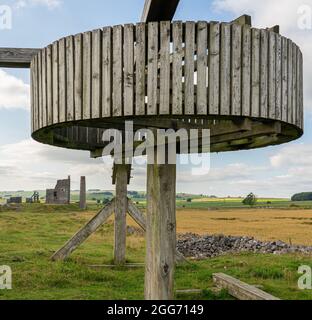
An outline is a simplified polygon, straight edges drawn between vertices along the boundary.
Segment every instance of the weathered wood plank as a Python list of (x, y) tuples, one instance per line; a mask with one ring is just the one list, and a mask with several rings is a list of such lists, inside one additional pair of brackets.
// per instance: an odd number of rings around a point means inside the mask
[(237, 24), (243, 26), (245, 25), (251, 27), (252, 25), (252, 19), (250, 15), (247, 15), (245, 14), (237, 18), (230, 23), (234, 24), (232, 23)]
[(102, 88), (101, 84), (102, 78), (102, 31), (98, 29), (92, 32), (92, 106), (91, 110), (92, 114), (92, 118), (98, 118), (101, 116), (102, 106)]
[(124, 60), (124, 102), (123, 101), (124, 107), (124, 116), (132, 116), (134, 113), (134, 27), (131, 23), (124, 26), (124, 48), (123, 52)]
[(297, 55), (299, 54), (300, 60), (300, 77), (299, 75), (300, 83), (299, 87), (300, 89), (300, 101), (299, 105), (300, 115), (300, 126), (302, 129), (303, 131), (304, 127), (304, 104), (303, 87), (303, 55), (301, 51), (299, 50), (298, 49), (299, 53)]
[(46, 48), (41, 51), (41, 56), (42, 62), (41, 60), (42, 66), (42, 107), (41, 105), (42, 111), (42, 125), (43, 127), (47, 126), (47, 67), (46, 63), (47, 59), (47, 50)]
[(147, 170), (147, 220), (146, 243), (147, 243), (146, 256), (145, 287), (145, 296), (146, 300), (172, 300), (174, 295), (174, 273), (176, 245), (176, 210), (175, 206), (176, 186), (176, 165), (153, 165), (149, 164)]
[(242, 81), (241, 77), (242, 69), (242, 27), (237, 24), (232, 24), (232, 50), (231, 73), (231, 85), (232, 83), (231, 92), (231, 115), (242, 115), (241, 106), (241, 94), (242, 88), (241, 90)]
[(242, 28), (242, 116), (251, 116), (251, 27), (245, 24)]
[(159, 52), (158, 43), (159, 34), (158, 29), (159, 27), (157, 22), (152, 22), (148, 24), (148, 75), (147, 94), (148, 98), (147, 109), (147, 115), (156, 115), (158, 112), (157, 106), (159, 101), (158, 94), (158, 50)]
[(59, 121), (61, 122), (65, 122), (66, 120), (67, 98), (67, 94), (66, 67), (66, 51), (65, 38), (64, 38), (59, 41)]
[(53, 124), (55, 124), (59, 122), (59, 74), (58, 65), (59, 61), (58, 56), (59, 56), (58, 49), (58, 42), (54, 42), (52, 46), (53, 67), (53, 117)]
[(252, 101), (251, 102), (251, 116), (255, 117), (259, 117), (260, 115), (260, 30), (256, 29), (252, 29), (252, 57), (251, 62), (252, 66), (251, 75), (252, 79), (250, 80), (252, 81), (251, 96)]
[(43, 111), (42, 107), (43, 103), (42, 84), (42, 50), (41, 50), (38, 55), (38, 61), (37, 59), (38, 69), (38, 85), (39, 95), (38, 112), (38, 122), (39, 128), (42, 128), (43, 120)]
[(290, 123), (294, 122), (293, 121), (293, 91), (292, 93), (293, 85), (293, 75), (292, 71), (293, 67), (292, 68), (293, 63), (293, 59), (292, 44), (293, 44), (291, 40), (287, 40), (288, 60), (288, 68), (287, 72), (288, 84), (288, 93), (287, 91), (288, 96), (287, 100), (288, 100), (287, 120)]
[(280, 35), (276, 35), (276, 119), (281, 120), (282, 118), (282, 39)]
[(195, 47), (195, 22), (186, 22), (185, 25), (185, 89), (184, 93), (185, 103), (184, 114), (189, 115), (187, 114), (193, 115), (195, 111), (194, 98), (195, 89), (194, 91), (194, 85), (195, 77), (194, 79), (195, 65), (194, 61)]
[(296, 107), (297, 105), (296, 114), (296, 125), (299, 126), (300, 126), (300, 71), (301, 73), (300, 64), (300, 51), (298, 47), (297, 48), (297, 68), (296, 72), (297, 84), (297, 92)]
[(216, 22), (210, 22), (209, 45), (209, 79), (208, 83), (209, 87), (209, 114), (213, 115), (214, 114), (219, 114), (219, 79), (220, 51), (220, 24)]
[(276, 85), (277, 87), (276, 78), (276, 33), (270, 31), (269, 36), (269, 44), (268, 65), (268, 101), (269, 115), (268, 113), (269, 118), (274, 119), (276, 118)]
[(30, 111), (31, 113), (31, 132), (34, 132), (34, 112), (35, 100), (35, 96), (34, 89), (36, 81), (35, 82), (34, 65), (33, 61), (32, 59), (30, 66), (30, 87), (31, 91), (30, 100), (31, 106), (32, 106)]
[(159, 113), (160, 115), (165, 114), (170, 114), (170, 67), (171, 69), (170, 60), (170, 47), (171, 23), (168, 21), (161, 21), (160, 24), (160, 67), (161, 65), (160, 72), (160, 100)]
[(145, 75), (146, 55), (146, 27), (145, 23), (140, 23), (136, 25), (136, 111), (136, 115), (145, 115), (145, 93), (146, 79)]
[(169, 21), (173, 19), (175, 13), (180, 0), (145, 0), (145, 3), (143, 13), (141, 19), (142, 22), (148, 22), (165, 21)]
[(115, 229), (114, 236), (114, 263), (117, 265), (123, 265), (126, 261), (126, 246), (127, 224), (126, 218), (127, 212), (128, 200), (127, 195), (128, 173), (128, 165), (115, 165), (116, 169), (116, 188), (115, 211), (115, 221), (114, 225)]
[(197, 95), (196, 114), (203, 115), (207, 115), (208, 110), (207, 97), (208, 96), (207, 91), (207, 75), (208, 77), (207, 69), (208, 57), (207, 53), (208, 49), (208, 27), (207, 22), (201, 21), (197, 23)]
[(268, 117), (268, 35), (266, 31), (267, 30), (261, 30), (260, 33), (260, 59), (261, 63), (260, 68), (260, 116), (264, 118)]
[(297, 109), (299, 107), (297, 104), (297, 94), (298, 96), (297, 87), (298, 80), (297, 77), (297, 47), (293, 42), (292, 47), (292, 56), (293, 60), (292, 65), (292, 80), (293, 78), (292, 87), (292, 122), (295, 126), (296, 123), (296, 119)]
[(129, 198), (128, 201), (128, 212), (129, 214), (133, 219), (142, 229), (142, 230), (146, 231), (146, 218), (145, 216), (136, 206)]
[(112, 113), (112, 77), (111, 73), (112, 61), (112, 31), (111, 27), (107, 27), (103, 29), (103, 62), (102, 60), (103, 68), (103, 82), (102, 93), (103, 97), (102, 106), (102, 117), (110, 117)]
[(282, 121), (287, 121), (288, 113), (288, 49), (287, 40), (286, 38), (282, 38)]
[(53, 75), (52, 62), (53, 64), (52, 57), (52, 47), (50, 44), (47, 48), (47, 124), (52, 126), (53, 122), (53, 86), (52, 88), (53, 82)]
[(231, 97), (231, 25), (227, 23), (221, 23), (221, 48), (220, 57), (221, 61), (220, 70), (220, 103), (221, 113), (225, 115), (230, 115)]
[(82, 113), (83, 119), (90, 119), (91, 117), (92, 95), (92, 67), (91, 65), (92, 61), (91, 57), (92, 53), (91, 47), (92, 41), (92, 33), (90, 32), (85, 32), (87, 33), (83, 33), (83, 96), (83, 102), (82, 106), (83, 108)]
[(120, 25), (113, 27), (113, 116), (123, 116), (123, 98), (122, 94), (123, 88), (122, 83), (123, 85), (123, 68), (122, 64), (123, 32), (123, 27)]
[(50, 258), (54, 261), (64, 260), (68, 258), (72, 252), (78, 248), (84, 241), (102, 225), (106, 222), (111, 215), (112, 215), (115, 208), (115, 198), (110, 202), (94, 217), (81, 229), (77, 233), (60, 249)]
[(182, 95), (183, 91), (182, 78), (182, 64), (184, 53), (184, 48), (182, 47), (183, 29), (183, 25), (180, 21), (178, 22), (174, 22), (172, 26), (173, 44), (173, 48), (172, 71), (172, 82), (173, 80), (172, 89), (172, 114), (177, 115), (181, 115), (183, 112), (183, 102)]
[(83, 59), (82, 55), (83, 49), (83, 41), (82, 34), (77, 34), (74, 39), (75, 49), (75, 64), (74, 85), (74, 92), (75, 116), (75, 120), (81, 120), (82, 118), (82, 112), (83, 106), (82, 107), (83, 78)]
[(74, 93), (75, 95), (74, 85), (75, 81), (74, 72), (74, 58), (75, 54), (74, 43), (74, 36), (70, 36), (66, 38), (66, 72), (67, 102), (67, 108), (66, 113), (67, 111), (66, 120), (70, 121), (74, 120), (75, 110), (75, 100)]
[(213, 274), (213, 282), (219, 287), (223, 289), (227, 289), (230, 295), (240, 300), (281, 300), (255, 287), (245, 283), (228, 275), (221, 273)]
[(39, 53), (41, 49), (27, 48), (0, 48), (0, 67), (3, 68), (30, 68), (30, 66), (31, 62), (35, 55)]

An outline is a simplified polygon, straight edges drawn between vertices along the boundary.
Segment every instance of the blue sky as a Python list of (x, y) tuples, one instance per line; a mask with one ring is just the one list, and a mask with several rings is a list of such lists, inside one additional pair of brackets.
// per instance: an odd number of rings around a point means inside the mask
[[(210, 175), (200, 177), (191, 176), (185, 168), (178, 173), (178, 191), (221, 195), (243, 195), (252, 191), (261, 196), (277, 196), (288, 197), (298, 191), (312, 191), (312, 132), (311, 128), (312, 94), (308, 87), (312, 80), (312, 39), (312, 30), (299, 30), (297, 26), (298, 15), (297, 10), (303, 1), (291, 0), (224, 0), (182, 0), (174, 19), (179, 20), (211, 20), (228, 21), (245, 13), (251, 14), (255, 26), (264, 27), (280, 24), (282, 34), (290, 37), (302, 47), (305, 61), (305, 104), (306, 116), (304, 137), (297, 141), (283, 146), (271, 147), (253, 151), (243, 151), (212, 155)], [(79, 175), (87, 175), (88, 188), (112, 189), (110, 178), (110, 168), (99, 161), (91, 160), (88, 153), (64, 150), (38, 144), (30, 140), (29, 71), (25, 70), (1, 69), (0, 74), (0, 190), (35, 190), (53, 186), (55, 179), (65, 177), (71, 173), (74, 183), (74, 188), (78, 187)], [(144, 0), (93, 0), (87, 1), (75, 0), (0, 0), (0, 5), (10, 5), (13, 10), (13, 26), (11, 30), (0, 30), (1, 47), (43, 47), (63, 36), (93, 29), (105, 26), (140, 21)], [(145, 168), (134, 168), (131, 189), (145, 190)], [(303, 2), (312, 6), (312, 0)]]

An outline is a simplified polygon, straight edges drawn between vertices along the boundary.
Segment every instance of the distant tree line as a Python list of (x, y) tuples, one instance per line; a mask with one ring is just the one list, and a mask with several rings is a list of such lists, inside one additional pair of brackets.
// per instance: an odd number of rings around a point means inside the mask
[(312, 201), (312, 192), (301, 192), (303, 193), (299, 193), (292, 196), (291, 201)]

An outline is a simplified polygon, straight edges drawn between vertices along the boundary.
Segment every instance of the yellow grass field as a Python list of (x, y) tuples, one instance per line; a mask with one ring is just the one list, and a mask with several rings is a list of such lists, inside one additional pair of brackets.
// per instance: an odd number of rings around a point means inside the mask
[(300, 210), (262, 209), (216, 210), (198, 210), (182, 209), (177, 211), (177, 229), (178, 233), (185, 233), (189, 232), (201, 234), (223, 234), (227, 235), (252, 236), (260, 240), (281, 240), (288, 243), (308, 245), (312, 245), (312, 210)]

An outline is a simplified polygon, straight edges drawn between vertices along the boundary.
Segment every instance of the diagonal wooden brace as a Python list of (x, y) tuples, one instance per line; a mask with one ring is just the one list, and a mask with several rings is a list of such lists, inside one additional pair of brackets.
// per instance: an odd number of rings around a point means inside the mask
[(104, 224), (113, 213), (115, 208), (115, 199), (113, 199), (94, 217), (82, 228), (78, 232), (60, 249), (51, 257), (51, 261), (57, 261), (61, 260), (62, 261), (68, 258), (72, 252), (78, 248), (84, 241), (102, 225)]

